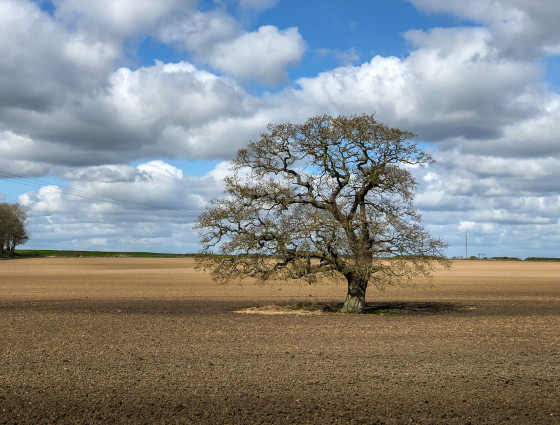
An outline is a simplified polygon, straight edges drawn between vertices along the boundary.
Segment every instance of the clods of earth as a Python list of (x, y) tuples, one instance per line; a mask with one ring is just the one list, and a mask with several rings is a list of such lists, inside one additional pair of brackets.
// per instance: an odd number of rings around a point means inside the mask
[[(410, 289), (371, 290), (367, 295), (370, 310), (379, 314), (341, 315), (316, 307), (334, 305), (344, 299), (344, 287), (326, 282), (313, 285), (277, 281), (267, 285), (235, 282), (225, 286), (212, 283), (206, 273), (195, 270), (191, 259), (69, 258), (46, 258), (3, 261), (0, 265), (0, 424), (217, 424), (304, 424), (467, 424), (560, 424), (560, 263), (457, 261), (452, 269), (437, 271), (432, 286)], [(269, 314), (242, 314), (238, 312), (259, 311)]]

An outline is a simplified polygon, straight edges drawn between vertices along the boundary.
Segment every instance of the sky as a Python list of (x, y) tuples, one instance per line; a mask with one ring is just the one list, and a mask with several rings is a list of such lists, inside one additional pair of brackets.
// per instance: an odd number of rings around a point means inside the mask
[(560, 2), (556, 0), (306, 0), (51, 0), (0, 0), (0, 202), (19, 202), (29, 208), (31, 238), (24, 248), (190, 253), (199, 251), (198, 235), (191, 226), (210, 199), (221, 197), (229, 160), (251, 140), (257, 139), (268, 123), (303, 122), (314, 115), (374, 114), (382, 123), (418, 134), (415, 140), (433, 156), (437, 163), (414, 172), (419, 184), (415, 203), (428, 230), (449, 243), (448, 256), (464, 256), (466, 234), (469, 256), (560, 257), (560, 25)]

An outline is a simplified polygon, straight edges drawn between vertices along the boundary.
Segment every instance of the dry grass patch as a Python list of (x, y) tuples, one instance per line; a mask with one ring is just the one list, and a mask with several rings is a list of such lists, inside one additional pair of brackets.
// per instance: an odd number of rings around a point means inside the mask
[[(421, 314), (442, 314), (454, 312), (466, 311), (476, 309), (476, 307), (454, 303), (442, 302), (375, 302), (366, 304), (362, 314), (384, 315)], [(247, 314), (278, 315), (313, 315), (332, 314), (347, 315), (340, 311), (344, 303), (290, 303), (292, 304), (268, 305), (248, 308), (234, 311), (234, 313)]]
[(335, 311), (326, 311), (324, 306), (316, 305), (311, 305), (292, 304), (288, 305), (269, 305), (257, 307), (252, 307), (234, 311), (234, 313), (245, 314), (277, 315), (317, 315), (329, 313), (333, 313)]
[[(257, 307), (250, 307), (245, 309), (233, 311), (234, 313), (245, 314), (278, 315), (321, 315), (326, 314), (331, 315), (335, 314), (340, 315), (345, 315), (347, 314), (340, 311), (342, 307), (342, 303), (330, 304), (320, 304), (314, 303), (312, 304), (301, 303), (282, 305), (269, 305)], [(390, 315), (399, 314), (398, 309), (394, 309), (388, 306), (380, 306), (366, 306), (363, 314), (369, 314)]]

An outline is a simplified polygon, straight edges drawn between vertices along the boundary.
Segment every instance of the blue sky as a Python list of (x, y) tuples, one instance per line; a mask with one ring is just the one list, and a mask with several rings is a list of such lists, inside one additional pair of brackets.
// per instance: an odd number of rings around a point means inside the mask
[(418, 133), (417, 141), (432, 151), (437, 163), (416, 173), (419, 184), (417, 203), (428, 229), (450, 243), (449, 256), (464, 256), (464, 234), (469, 233), (469, 254), (495, 256), (560, 256), (560, 142), (560, 79), (560, 3), (553, 0), (530, 2), (519, 0), (298, 1), (292, 0), (103, 0), (88, 2), (81, 0), (0, 0), (0, 200), (19, 201), (30, 208), (31, 248), (195, 252), (200, 247), (191, 223), (211, 198), (221, 196), (228, 159), (272, 122), (301, 122), (313, 115), (374, 113), (381, 122)]
[[(248, 30), (255, 30), (264, 25), (274, 25), (280, 28), (296, 27), (307, 45), (307, 52), (296, 66), (289, 67), (288, 71), (290, 78), (287, 83), (301, 77), (312, 77), (323, 71), (347, 64), (346, 60), (357, 65), (369, 60), (376, 55), (401, 57), (407, 55), (411, 47), (402, 34), (410, 29), (426, 29), (443, 26), (448, 27), (457, 25), (460, 19), (447, 15), (427, 14), (415, 8), (411, 3), (406, 1), (366, 0), (347, 1), (339, 0), (319, 0), (307, 1), (287, 0), (275, 2), (275, 6), (259, 12), (245, 14), (236, 1), (224, 2), (229, 13), (239, 18)], [(155, 58), (166, 61), (191, 60), (188, 52), (180, 52), (168, 45), (148, 37), (143, 39), (134, 55), (141, 65), (148, 66), (152, 65)], [(201, 2), (201, 10), (213, 10), (217, 4), (212, 1)], [(255, 89), (268, 90), (272, 88), (257, 85)], [(336, 57), (337, 52), (343, 57)]]

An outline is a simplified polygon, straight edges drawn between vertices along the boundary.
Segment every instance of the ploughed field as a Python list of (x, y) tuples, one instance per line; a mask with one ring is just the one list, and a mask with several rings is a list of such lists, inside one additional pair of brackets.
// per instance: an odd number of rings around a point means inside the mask
[(345, 295), (345, 285), (276, 282), (265, 285), (233, 282), (226, 286), (214, 285), (206, 274), (194, 269), (193, 259), (121, 258), (45, 258), (0, 261), (0, 424), (76, 424), (119, 423), (142, 424), (209, 423), (247, 424), (256, 423), (380, 424), (429, 423), (464, 424), (469, 423), (560, 424), (560, 263), (455, 261), (452, 269), (437, 272), (432, 286), (415, 289), (368, 290), (367, 302), (385, 313), (354, 316), (335, 314), (241, 314), (234, 311), (274, 304), (341, 302)]

